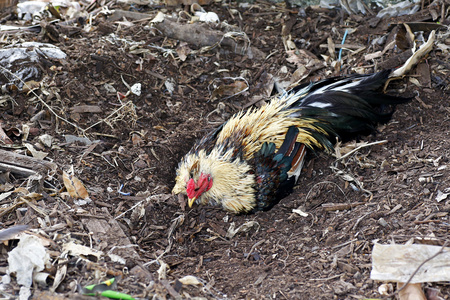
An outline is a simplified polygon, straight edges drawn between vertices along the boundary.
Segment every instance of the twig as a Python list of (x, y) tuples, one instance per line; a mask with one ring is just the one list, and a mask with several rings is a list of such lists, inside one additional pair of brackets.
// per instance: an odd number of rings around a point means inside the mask
[(124, 215), (130, 211), (134, 210), (137, 206), (141, 205), (144, 201), (148, 201), (149, 200), (146, 199), (142, 200), (137, 203), (133, 206), (119, 215), (114, 218), (116, 220), (120, 218)]
[(19, 201), (8, 207), (3, 209), (0, 209), (0, 218), (10, 212), (14, 210), (18, 207), (22, 205), (23, 204), (25, 204), (25, 201)]
[(57, 165), (49, 161), (42, 160), (8, 151), (0, 150), (0, 170), (7, 171), (25, 176), (36, 175), (38, 172), (45, 173), (49, 170), (54, 172), (57, 168)]
[(336, 186), (341, 192), (344, 196), (346, 200), (348, 200), (346, 194), (345, 196), (345, 192), (335, 183), (330, 181), (321, 181), (323, 182), (319, 182), (315, 184), (314, 185), (308, 192), (308, 193), (305, 199), (305, 203), (308, 199), (310, 194), (314, 187), (319, 185), (322, 184), (332, 184)]
[(348, 241), (332, 247), (331, 249), (334, 249), (342, 247), (347, 245), (348, 244), (352, 243), (358, 240), (359, 239), (354, 239), (349, 241)]
[(22, 203), (26, 204), (30, 207), (35, 211), (44, 217), (48, 217), (48, 215), (45, 210), (44, 210), (40, 208), (36, 205), (30, 201), (24, 198), (25, 197), (20, 197), (20, 199), (22, 202)]
[[(210, 29), (206, 25), (194, 23), (195, 24), (180, 24), (174, 19), (167, 16), (164, 16), (163, 20), (152, 23), (155, 28), (162, 32), (164, 36), (175, 39), (181, 40), (197, 46), (202, 47), (199, 52), (208, 51), (218, 46), (228, 46), (234, 53), (241, 54), (247, 53), (258, 59), (262, 59), (266, 56), (262, 51), (255, 47), (251, 47), (249, 43), (250, 40), (244, 32), (224, 32), (217, 30)], [(238, 37), (244, 39), (244, 46), (237, 42), (236, 41)]]
[(342, 276), (342, 274), (339, 274), (331, 277), (325, 278), (316, 278), (308, 279), (311, 281), (325, 281), (332, 280), (336, 278), (338, 278)]
[(336, 159), (336, 161), (342, 160), (343, 159), (358, 151), (363, 148), (373, 146), (373, 145), (384, 144), (388, 142), (387, 140), (381, 140), (383, 141), (378, 141), (361, 145), (347, 153), (339, 158)]
[(33, 175), (37, 175), (38, 173), (33, 170), (32, 170), (18, 166), (2, 163), (0, 161), (0, 170), (4, 172), (10, 172), (14, 174), (18, 174), (22, 176), (27, 177)]
[(109, 115), (105, 118), (97, 122), (83, 130), (84, 131), (86, 131), (96, 126), (101, 123), (105, 122), (111, 118), (111, 117), (119, 112), (123, 109), (133, 105), (132, 101), (128, 101), (127, 103), (123, 104), (117, 109), (114, 111)]
[(253, 245), (248, 253), (247, 257), (245, 258), (248, 260), (251, 254), (252, 252), (253, 254), (254, 249), (260, 245), (261, 244), (265, 242), (265, 239), (259, 241)]
[(330, 166), (330, 168), (335, 174), (337, 176), (341, 177), (341, 179), (347, 182), (349, 182), (352, 188), (357, 191), (362, 191), (368, 195), (370, 201), (373, 197), (373, 193), (367, 189), (363, 188), (363, 184), (358, 180), (356, 178), (354, 175), (347, 173), (333, 166)]
[(358, 218), (354, 225), (353, 224), (352, 230), (355, 230), (356, 228), (363, 219), (372, 213), (373, 212), (369, 212), (365, 214), (362, 217)]
[(326, 211), (341, 211), (350, 209), (365, 204), (365, 202), (355, 202), (351, 203), (326, 203), (322, 204), (322, 206), (325, 210)]

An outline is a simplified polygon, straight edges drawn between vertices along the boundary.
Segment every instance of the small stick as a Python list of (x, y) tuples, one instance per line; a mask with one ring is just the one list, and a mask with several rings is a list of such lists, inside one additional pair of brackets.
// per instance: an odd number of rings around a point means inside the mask
[(252, 252), (253, 254), (254, 249), (261, 244), (265, 242), (265, 239), (264, 239), (262, 240), (261, 240), (254, 244), (251, 248), (246, 258), (248, 260), (251, 254)]
[(353, 203), (328, 203), (322, 204), (322, 206), (325, 210), (326, 211), (338, 211), (347, 210), (355, 207), (360, 205), (364, 205), (366, 203), (364, 202), (355, 202)]
[(384, 144), (388, 142), (387, 140), (381, 140), (383, 141), (378, 141), (366, 144), (359, 146), (356, 148), (347, 153), (341, 157), (336, 159), (336, 161), (342, 160), (343, 159), (349, 156), (355, 152), (363, 148), (368, 147), (379, 144)]

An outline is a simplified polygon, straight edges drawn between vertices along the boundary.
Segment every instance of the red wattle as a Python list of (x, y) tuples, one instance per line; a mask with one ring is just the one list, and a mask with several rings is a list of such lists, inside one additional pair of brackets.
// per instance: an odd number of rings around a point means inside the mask
[(195, 195), (196, 183), (195, 185), (194, 179), (191, 178), (187, 183), (186, 192), (189, 199), (192, 199)]

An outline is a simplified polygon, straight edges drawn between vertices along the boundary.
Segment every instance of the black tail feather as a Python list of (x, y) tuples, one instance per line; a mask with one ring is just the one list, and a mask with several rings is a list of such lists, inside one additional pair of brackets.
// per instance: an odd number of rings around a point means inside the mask
[(385, 94), (380, 91), (389, 77), (391, 70), (386, 70), (370, 75), (354, 75), (346, 77), (336, 77), (323, 80), (309, 86), (303, 85), (296, 87), (291, 91), (296, 92), (303, 91), (308, 88), (308, 94), (300, 98), (290, 105), (289, 109), (293, 109), (297, 110), (290, 116), (295, 117), (307, 117), (329, 125), (325, 129), (330, 137), (337, 136), (346, 139), (350, 139), (361, 134), (368, 134), (374, 131), (378, 123), (387, 123), (391, 118), (395, 110), (396, 105), (410, 101), (412, 98), (404, 98)]
[(265, 142), (260, 149), (255, 155), (251, 162), (254, 166), (255, 174), (255, 192), (256, 205), (253, 211), (263, 210), (267, 210), (271, 208), (287, 195), (291, 193), (296, 181), (296, 176), (290, 176), (288, 173), (294, 165), (301, 168), (299, 160), (303, 161), (304, 155), (304, 146), (296, 141), (299, 132), (298, 128), (291, 126), (286, 133), (284, 141), (276, 153), (274, 143), (269, 143)]
[[(299, 132), (298, 128), (292, 126), (290, 127), (289, 127), (284, 140), (277, 152), (277, 154), (274, 159), (278, 157), (290, 156), (289, 155), (293, 149), (298, 136)], [(281, 159), (282, 158), (278, 159), (281, 160)]]

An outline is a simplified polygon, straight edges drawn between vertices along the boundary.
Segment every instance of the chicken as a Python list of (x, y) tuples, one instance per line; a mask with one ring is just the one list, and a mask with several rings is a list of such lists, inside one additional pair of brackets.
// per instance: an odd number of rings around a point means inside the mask
[(283, 198), (290, 194), (300, 175), (307, 151), (323, 150), (331, 153), (336, 138), (347, 139), (374, 131), (377, 124), (389, 122), (396, 105), (410, 100), (385, 94), (379, 91), (392, 73), (389, 69), (370, 75), (354, 75), (347, 77), (336, 77), (309, 84), (300, 85), (289, 92), (276, 97), (260, 108), (254, 108), (237, 113), (219, 127), (205, 136), (193, 146), (181, 161), (176, 172), (176, 183), (173, 189), (174, 194), (186, 194), (190, 208), (194, 203), (220, 205), (226, 210), (235, 213), (250, 213), (271, 208)]

